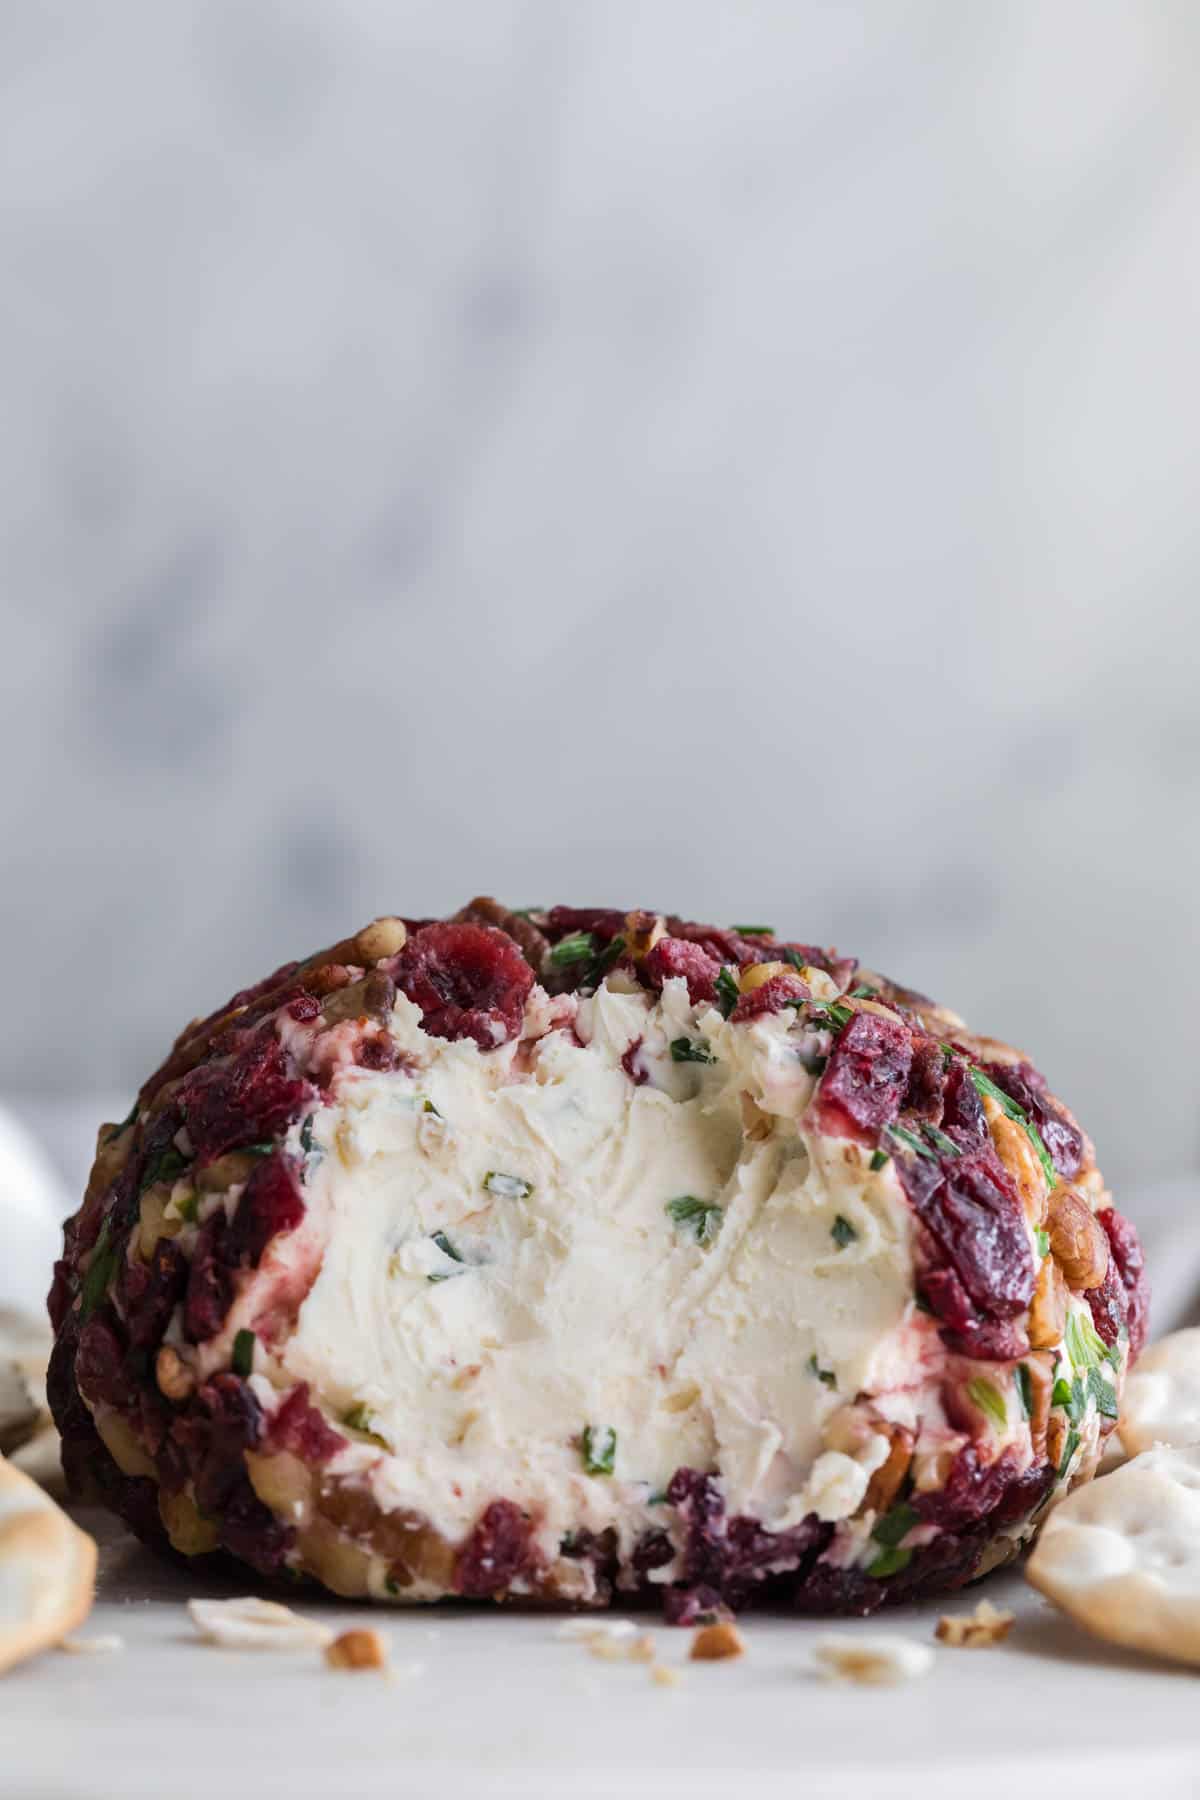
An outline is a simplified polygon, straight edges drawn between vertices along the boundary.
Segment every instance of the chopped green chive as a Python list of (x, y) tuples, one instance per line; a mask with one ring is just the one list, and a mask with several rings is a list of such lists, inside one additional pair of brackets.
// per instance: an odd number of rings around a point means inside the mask
[(440, 1230), (432, 1234), (432, 1240), (443, 1253), (456, 1263), (463, 1263), (464, 1259), (444, 1232)]
[(813, 1021), (820, 1027), (827, 1019), (832, 1029), (839, 1031), (847, 1025), (854, 1016), (854, 1010), (839, 1001), (826, 1001), (814, 1000), (807, 1003), (811, 1012), (822, 1016)]
[(899, 1125), (893, 1124), (884, 1127), (887, 1133), (918, 1155), (928, 1160), (937, 1160), (934, 1152), (914, 1133)]
[(982, 1377), (971, 1379), (966, 1385), (966, 1391), (972, 1402), (996, 1424), (1003, 1430), (1007, 1428), (1008, 1421), (1007, 1406), (1003, 1395), (991, 1381)]
[(1015, 1371), (1015, 1381), (1019, 1402), (1025, 1419), (1031, 1419), (1033, 1411), (1033, 1401), (1032, 1380), (1028, 1366), (1024, 1363), (1019, 1363)]
[(435, 1104), (428, 1098), (424, 1098), (422, 1109), (424, 1113), (438, 1118), (442, 1117)]
[(670, 1052), (673, 1061), (680, 1063), (694, 1063), (710, 1065), (716, 1061), (704, 1043), (681, 1037), (671, 1041)]
[(1076, 1370), (1085, 1369), (1109, 1360), (1108, 1348), (1097, 1332), (1090, 1316), (1080, 1311), (1073, 1311), (1068, 1314), (1064, 1337), (1067, 1352)]
[(595, 1427), (585, 1426), (582, 1436), (582, 1455), (586, 1472), (593, 1475), (611, 1475), (614, 1470), (617, 1435), (612, 1427)]
[(831, 1236), (839, 1249), (844, 1249), (852, 1242), (857, 1241), (859, 1234), (853, 1225), (842, 1215), (838, 1213), (831, 1227)]
[(684, 1195), (666, 1202), (664, 1209), (676, 1226), (689, 1229), (696, 1242), (702, 1245), (710, 1243), (716, 1238), (723, 1222), (723, 1209), (717, 1204), (689, 1195)]
[(103, 1298), (116, 1267), (118, 1258), (117, 1248), (111, 1241), (112, 1225), (113, 1221), (111, 1212), (103, 1222), (92, 1251), (88, 1269), (83, 1281), (80, 1312), (81, 1320), (87, 1320)]
[(1067, 1473), (1080, 1441), (1080, 1433), (1072, 1427), (1068, 1433), (1061, 1462), (1057, 1471), (1058, 1478), (1062, 1479)]
[(313, 1153), (313, 1130), (314, 1114), (309, 1114), (303, 1122), (299, 1135), (299, 1142), (301, 1150), (307, 1155)]
[(802, 971), (808, 966), (800, 953), (789, 946), (777, 946), (778, 960), (782, 960), (787, 962), (798, 971)]
[(583, 986), (599, 987), (607, 974), (620, 958), (625, 948), (625, 938), (621, 935), (617, 935), (598, 951), (583, 979)]
[(149, 1160), (143, 1172), (139, 1186), (139, 1194), (151, 1186), (161, 1182), (173, 1182), (189, 1165), (190, 1159), (182, 1154), (174, 1144), (170, 1143)]
[(871, 1536), (874, 1541), (889, 1548), (895, 1548), (915, 1525), (920, 1524), (920, 1514), (908, 1502), (901, 1502), (877, 1520), (871, 1531)]
[(867, 1572), (870, 1577), (877, 1579), (884, 1579), (900, 1572), (907, 1567), (912, 1558), (912, 1550), (895, 1547), (885, 1549), (868, 1565)]
[(199, 1203), (197, 1194), (194, 1190), (187, 1193), (175, 1203), (175, 1210), (179, 1217), (186, 1223), (193, 1223), (197, 1220)]
[(272, 1155), (276, 1148), (275, 1142), (260, 1141), (238, 1147), (238, 1154), (248, 1155), (260, 1158)]
[(548, 960), (553, 967), (562, 968), (570, 966), (576, 963), (590, 960), (596, 953), (596, 941), (592, 933), (580, 932), (565, 937), (550, 950)]
[(768, 925), (752, 924), (734, 924), (729, 928), (734, 932), (742, 936), (755, 937), (769, 937), (774, 936), (774, 928)]
[(1095, 1400), (1099, 1413), (1104, 1417), (1115, 1419), (1120, 1415), (1115, 1388), (1111, 1383), (1106, 1380), (1099, 1368), (1091, 1367), (1087, 1374), (1087, 1387), (1091, 1397)]
[(981, 1070), (974, 1065), (970, 1065), (971, 1079), (978, 1093), (990, 1097), (1008, 1117), (1021, 1126), (1037, 1154), (1049, 1186), (1052, 1190), (1058, 1184), (1058, 1175), (1044, 1143), (1036, 1127), (1023, 1108)]
[(821, 1368), (815, 1352), (808, 1359), (808, 1369), (820, 1382), (830, 1388), (836, 1388), (837, 1384), (835, 1371)]
[(1088, 1390), (1085, 1382), (1077, 1378), (1068, 1383), (1065, 1378), (1060, 1377), (1055, 1382), (1052, 1392), (1052, 1404), (1065, 1410), (1071, 1424), (1076, 1425), (1080, 1423), (1086, 1414), (1088, 1406)]
[(870, 1158), (869, 1167), (872, 1172), (878, 1172), (888, 1165), (891, 1159), (890, 1154), (880, 1149), (876, 1149)]
[(718, 1005), (724, 1017), (728, 1018), (736, 1006), (740, 997), (740, 992), (735, 974), (729, 965), (723, 965), (717, 978), (715, 984)]
[(365, 1403), (359, 1401), (342, 1415), (341, 1422), (350, 1429), (364, 1434), (370, 1432), (372, 1415)]
[(961, 1151), (951, 1138), (937, 1127), (931, 1124), (926, 1124), (924, 1128), (925, 1134), (932, 1144), (946, 1155), (954, 1157), (961, 1155)]
[(1048, 1233), (1041, 1229), (1035, 1229), (1034, 1236), (1039, 1257), (1043, 1260), (1049, 1254), (1050, 1246), (1050, 1241)]
[(233, 1373), (243, 1378), (249, 1377), (252, 1370), (256, 1339), (255, 1333), (247, 1329), (241, 1329), (236, 1333), (233, 1344), (231, 1358), (231, 1366)]
[(484, 1190), (499, 1197), (515, 1199), (523, 1199), (529, 1197), (534, 1191), (533, 1184), (519, 1177), (495, 1171), (489, 1171), (485, 1176), (483, 1183)]
[(850, 991), (850, 998), (856, 998), (863, 999), (876, 997), (880, 990), (864, 985), (860, 985)]

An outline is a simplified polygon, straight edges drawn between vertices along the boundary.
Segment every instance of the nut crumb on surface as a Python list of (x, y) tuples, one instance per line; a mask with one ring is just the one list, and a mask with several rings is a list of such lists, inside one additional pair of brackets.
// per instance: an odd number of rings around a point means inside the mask
[(928, 1646), (906, 1638), (861, 1635), (824, 1637), (812, 1647), (817, 1672), (825, 1678), (847, 1680), (867, 1685), (892, 1685), (924, 1675), (933, 1665), (934, 1653)]
[(735, 1625), (729, 1622), (719, 1622), (699, 1627), (695, 1635), (689, 1652), (691, 1660), (721, 1660), (740, 1657), (745, 1654), (746, 1646), (745, 1641)]
[(649, 1671), (651, 1678), (656, 1685), (673, 1688), (682, 1685), (682, 1674), (676, 1669), (660, 1663), (653, 1663)]
[(652, 1634), (646, 1633), (633, 1640), (628, 1649), (628, 1655), (630, 1660), (653, 1664), (656, 1654), (654, 1640)]
[(66, 1637), (58, 1646), (61, 1650), (73, 1654), (104, 1654), (119, 1651), (124, 1648), (124, 1639), (117, 1634), (98, 1634), (88, 1637)]
[(939, 1618), (935, 1633), (938, 1640), (950, 1646), (971, 1648), (986, 1647), (1004, 1640), (1011, 1630), (1016, 1616), (1010, 1611), (998, 1609), (985, 1599), (980, 1602), (971, 1615), (944, 1615)]
[(307, 1649), (327, 1645), (334, 1635), (330, 1629), (300, 1615), (280, 1603), (252, 1596), (226, 1600), (191, 1599), (187, 1603), (187, 1609), (194, 1627), (203, 1639), (223, 1648), (278, 1649)]
[(384, 1668), (388, 1659), (388, 1647), (380, 1633), (370, 1628), (357, 1628), (343, 1632), (324, 1648), (325, 1662), (332, 1668), (355, 1670)]

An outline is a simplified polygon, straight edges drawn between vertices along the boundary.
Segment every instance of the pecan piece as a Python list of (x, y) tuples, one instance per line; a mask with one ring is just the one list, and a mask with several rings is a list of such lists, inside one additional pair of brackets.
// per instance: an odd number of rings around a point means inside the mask
[(1033, 1349), (1048, 1349), (1060, 1344), (1065, 1330), (1067, 1313), (1067, 1288), (1063, 1273), (1053, 1255), (1047, 1255), (1039, 1270), (1029, 1311), (1027, 1329), (1030, 1344)]
[(1093, 1289), (1103, 1285), (1109, 1262), (1109, 1243), (1105, 1232), (1084, 1201), (1065, 1186), (1058, 1186), (1051, 1195), (1047, 1207), (1046, 1224), (1052, 1254), (1071, 1287), (1078, 1289)]

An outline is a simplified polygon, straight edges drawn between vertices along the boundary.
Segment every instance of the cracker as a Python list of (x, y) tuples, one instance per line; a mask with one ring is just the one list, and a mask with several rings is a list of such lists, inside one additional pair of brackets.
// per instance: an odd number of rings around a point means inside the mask
[(0, 1457), (0, 1674), (40, 1651), (59, 1643), (82, 1623), (91, 1609), (97, 1557), (96, 1544), (27, 1476)]
[(1074, 1491), (1051, 1513), (1025, 1571), (1035, 1587), (1088, 1631), (1112, 1643), (1183, 1662), (1200, 1664), (1200, 1448), (1159, 1447), (1141, 1454), (1117, 1470)]
[(1200, 1444), (1200, 1327), (1173, 1332), (1145, 1351), (1129, 1374), (1122, 1401), (1119, 1428), (1122, 1442), (1129, 1455), (1135, 1456), (1159, 1443), (1181, 1446)]

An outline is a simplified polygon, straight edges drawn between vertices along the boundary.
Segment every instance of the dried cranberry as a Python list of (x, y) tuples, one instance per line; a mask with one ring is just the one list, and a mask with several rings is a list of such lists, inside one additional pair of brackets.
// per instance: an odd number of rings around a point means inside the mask
[(288, 1003), (287, 1012), (292, 1019), (299, 1023), (309, 1022), (317, 1017), (321, 1010), (320, 1000), (314, 995), (306, 991), (301, 993)]
[(672, 938), (690, 943), (700, 948), (719, 965), (732, 964), (736, 966), (746, 966), (765, 960), (773, 960), (775, 947), (771, 940), (758, 937), (746, 938), (734, 931), (683, 919), (672, 915), (666, 918), (667, 930)]
[(183, 1330), (188, 1342), (198, 1343), (216, 1336), (225, 1321), (234, 1297), (234, 1257), (228, 1246), (229, 1230), (223, 1213), (218, 1212), (200, 1229), (188, 1274), (184, 1306)]
[(249, 1386), (235, 1374), (218, 1374), (196, 1392), (185, 1413), (176, 1418), (170, 1431), (174, 1443), (182, 1452), (193, 1481), (197, 1503), (202, 1511), (214, 1514), (221, 1513), (245, 1475), (243, 1453), (259, 1444), (263, 1427), (263, 1412)]
[(958, 1452), (946, 1481), (940, 1490), (913, 1496), (911, 1503), (924, 1521), (950, 1528), (972, 1523), (991, 1513), (1017, 1473), (1017, 1451), (1005, 1450), (992, 1464), (981, 1465), (976, 1445), (968, 1444)]
[(517, 1036), (535, 976), (518, 947), (505, 933), (493, 927), (467, 923), (431, 925), (410, 938), (395, 963), (395, 978), (400, 989), (421, 1009), (423, 1029), (432, 1036), (448, 1039), (471, 1038), (483, 1050), (493, 1049)]
[(1065, 1181), (1077, 1175), (1083, 1159), (1083, 1135), (1049, 1096), (1044, 1077), (1026, 1061), (1016, 1064), (991, 1063), (984, 1066), (984, 1073), (1021, 1107), (1038, 1130), (1056, 1170)]
[(1136, 1229), (1119, 1211), (1110, 1207), (1096, 1214), (1107, 1234), (1125, 1293), (1131, 1358), (1137, 1358), (1143, 1347), (1148, 1333), (1150, 1292), (1143, 1251)]
[(643, 1534), (634, 1547), (631, 1556), (632, 1567), (639, 1575), (644, 1575), (671, 1562), (676, 1554), (674, 1546), (668, 1534), (662, 1530), (654, 1530)]
[(731, 1017), (735, 1023), (746, 1023), (758, 1018), (780, 1012), (786, 1008), (811, 997), (809, 987), (796, 975), (781, 973), (741, 996), (734, 1007)]
[[(936, 1261), (953, 1269), (974, 1306), (987, 1318), (1013, 1318), (1027, 1307), (1033, 1291), (1035, 1270), (1021, 1204), (1010, 1177), (989, 1145), (956, 1157), (945, 1156), (938, 1162), (907, 1155), (896, 1157), (897, 1171), (911, 1205), (936, 1247)], [(928, 1275), (924, 1287), (929, 1295)]]
[(389, 1036), (365, 1037), (360, 1040), (355, 1053), (355, 1061), (358, 1066), (375, 1071), (390, 1071), (398, 1065), (398, 1051)]
[(949, 1064), (943, 1098), (942, 1128), (961, 1149), (982, 1145), (989, 1141), (989, 1134), (980, 1096), (971, 1075), (968, 1065), (958, 1057)]
[(270, 1421), (268, 1436), (273, 1451), (288, 1451), (312, 1467), (323, 1465), (345, 1447), (346, 1440), (329, 1425), (319, 1410), (310, 1403), (308, 1384), (302, 1383), (294, 1389)]
[(913, 1056), (903, 1101), (903, 1111), (935, 1125), (940, 1125), (943, 1113), (945, 1088), (947, 1084), (946, 1065), (940, 1043), (931, 1037), (913, 1037)]
[(193, 1071), (181, 1085), (180, 1099), (198, 1165), (203, 1166), (231, 1150), (279, 1137), (315, 1096), (309, 1083), (291, 1074), (285, 1052), (269, 1026), (247, 1037), (227, 1060), (204, 1065)]
[(581, 933), (591, 934), (603, 945), (624, 932), (626, 912), (618, 909), (578, 908), (554, 906), (546, 914), (545, 935), (553, 942)]
[(644, 1084), (648, 1081), (648, 1072), (639, 1058), (644, 1039), (640, 1036), (630, 1042), (621, 1058), (621, 1066), (636, 1087)]
[(912, 1064), (912, 1034), (901, 1022), (865, 1012), (856, 1013), (836, 1037), (819, 1087), (818, 1112), (821, 1129), (833, 1135), (849, 1137), (862, 1142), (874, 1142), (880, 1129), (897, 1119)]
[(220, 1539), (222, 1547), (263, 1574), (268, 1576), (279, 1573), (295, 1535), (291, 1528), (284, 1526), (258, 1498), (248, 1479), (243, 1477), (225, 1504), (220, 1523)]
[(482, 1598), (493, 1596), (508, 1588), (512, 1582), (530, 1563), (531, 1522), (513, 1502), (502, 1499), (491, 1502), (477, 1522), (467, 1543), (457, 1556), (454, 1579), (455, 1591), (467, 1597)]
[(121, 1407), (128, 1405), (132, 1397), (132, 1391), (124, 1370), (125, 1349), (112, 1324), (97, 1314), (87, 1322), (81, 1331), (75, 1363), (75, 1377), (82, 1395), (93, 1404)]
[(1099, 1287), (1086, 1290), (1085, 1295), (1098, 1333), (1107, 1346), (1115, 1345), (1127, 1321), (1127, 1303), (1125, 1291), (1115, 1256), (1110, 1256), (1103, 1283)]
[(720, 964), (698, 945), (670, 936), (659, 939), (639, 965), (639, 973), (648, 986), (659, 991), (667, 979), (680, 978), (685, 979), (690, 1000), (695, 1004), (714, 1001), (716, 996), (716, 981), (720, 971)]
[(148, 1263), (135, 1256), (131, 1262), (122, 1262), (119, 1284), (122, 1311), (133, 1347), (143, 1349), (160, 1344), (176, 1306), (183, 1297), (188, 1277), (188, 1263), (181, 1249), (170, 1238), (159, 1238)]
[(232, 1264), (257, 1266), (268, 1244), (279, 1234), (293, 1230), (304, 1216), (305, 1206), (291, 1162), (287, 1157), (277, 1153), (258, 1163), (245, 1186), (228, 1232), (222, 1243), (222, 1255)]

